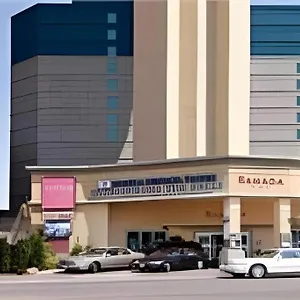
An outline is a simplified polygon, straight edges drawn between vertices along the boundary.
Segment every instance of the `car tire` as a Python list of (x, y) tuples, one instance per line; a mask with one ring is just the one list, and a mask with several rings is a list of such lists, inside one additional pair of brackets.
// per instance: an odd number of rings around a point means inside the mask
[(95, 274), (96, 273), (100, 272), (101, 267), (99, 263), (95, 262), (94, 262), (90, 264), (88, 268), (89, 273)]
[(171, 270), (171, 265), (169, 263), (165, 263), (163, 267), (165, 272), (169, 273)]
[(256, 264), (251, 267), (249, 271), (249, 275), (251, 278), (258, 279), (264, 278), (266, 275), (267, 271), (265, 266), (261, 264)]

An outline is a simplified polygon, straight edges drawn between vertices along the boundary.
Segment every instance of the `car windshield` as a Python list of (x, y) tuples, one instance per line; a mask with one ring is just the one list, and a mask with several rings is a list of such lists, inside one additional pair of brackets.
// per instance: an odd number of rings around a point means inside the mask
[(256, 257), (267, 258), (272, 258), (276, 256), (279, 252), (278, 250), (265, 250), (261, 251), (260, 250), (257, 254), (256, 252)]
[(93, 248), (91, 249), (80, 254), (80, 255), (84, 256), (89, 255), (103, 255), (106, 251), (107, 253), (107, 249), (105, 248)]

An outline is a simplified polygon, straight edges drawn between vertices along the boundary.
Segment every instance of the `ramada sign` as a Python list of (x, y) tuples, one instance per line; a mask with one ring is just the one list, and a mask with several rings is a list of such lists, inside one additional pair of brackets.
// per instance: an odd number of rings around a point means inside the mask
[(265, 186), (274, 185), (284, 185), (283, 180), (279, 178), (280, 179), (276, 179), (272, 177), (268, 178), (262, 177), (253, 177), (239, 176), (239, 180), (238, 178), (239, 183), (245, 184), (258, 185), (267, 185)]

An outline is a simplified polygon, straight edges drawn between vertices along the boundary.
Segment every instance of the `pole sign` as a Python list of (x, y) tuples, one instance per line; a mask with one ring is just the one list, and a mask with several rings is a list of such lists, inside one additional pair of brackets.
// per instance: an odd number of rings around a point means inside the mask
[(152, 196), (157, 197), (162, 196), (187, 195), (208, 193), (212, 193), (218, 191), (222, 191), (222, 182), (217, 180), (217, 174), (197, 174), (195, 175), (171, 176), (139, 179), (141, 178), (134, 179), (98, 181), (98, 185), (97, 189), (92, 190), (89, 200), (101, 200), (109, 198), (143, 197), (147, 197)]

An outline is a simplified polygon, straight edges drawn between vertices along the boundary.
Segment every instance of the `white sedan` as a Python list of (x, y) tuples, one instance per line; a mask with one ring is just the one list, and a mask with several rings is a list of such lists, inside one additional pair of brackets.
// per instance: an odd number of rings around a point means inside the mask
[(277, 248), (279, 249), (263, 250), (258, 257), (250, 258), (229, 259), (226, 264), (221, 264), (219, 268), (223, 272), (229, 273), (235, 277), (239, 278), (244, 277), (247, 275), (252, 278), (262, 278), (268, 275), (300, 275), (300, 249), (296, 248)]

